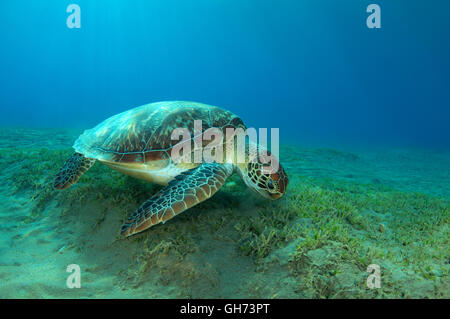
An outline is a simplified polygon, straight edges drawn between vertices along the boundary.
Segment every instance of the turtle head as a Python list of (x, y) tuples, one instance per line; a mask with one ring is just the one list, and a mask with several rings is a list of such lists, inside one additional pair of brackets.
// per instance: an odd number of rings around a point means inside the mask
[(270, 162), (263, 163), (256, 159), (256, 157), (251, 161), (241, 168), (241, 174), (244, 181), (249, 188), (266, 198), (274, 200), (281, 198), (286, 191), (288, 183), (288, 178), (279, 161), (269, 154)]

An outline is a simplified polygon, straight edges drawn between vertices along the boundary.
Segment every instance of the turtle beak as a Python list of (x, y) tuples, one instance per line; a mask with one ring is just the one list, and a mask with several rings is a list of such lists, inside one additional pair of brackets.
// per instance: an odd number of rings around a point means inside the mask
[(285, 194), (282, 193), (278, 193), (274, 194), (270, 194), (269, 196), (271, 200), (276, 200), (280, 198)]

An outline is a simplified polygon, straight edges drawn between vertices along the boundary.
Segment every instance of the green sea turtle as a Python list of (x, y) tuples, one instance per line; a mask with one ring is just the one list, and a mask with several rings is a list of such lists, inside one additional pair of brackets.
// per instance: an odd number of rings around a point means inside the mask
[[(65, 163), (56, 176), (54, 183), (55, 189), (64, 189), (75, 183), (97, 160), (125, 174), (165, 186), (139, 207), (127, 220), (121, 229), (121, 234), (128, 236), (141, 232), (154, 225), (167, 220), (214, 195), (224, 184), (227, 178), (235, 172), (239, 174), (249, 188), (269, 199), (279, 199), (285, 192), (289, 180), (280, 164), (277, 169), (269, 173), (265, 170), (255, 148), (246, 147), (245, 161), (237, 161), (237, 152), (231, 151), (226, 137), (220, 140), (219, 147), (223, 149), (223, 161), (204, 162), (174, 161), (172, 150), (181, 143), (171, 137), (175, 128), (185, 128), (194, 137), (182, 141), (195, 145), (191, 148), (191, 154), (181, 154), (191, 158), (195, 150), (205, 146), (212, 141), (201, 140), (200, 144), (195, 137), (195, 121), (201, 120), (202, 133), (214, 127), (226, 136), (226, 128), (246, 129), (242, 120), (232, 113), (217, 107), (193, 102), (174, 101), (147, 104), (110, 117), (92, 129), (86, 130), (75, 142), (73, 146), (75, 152)], [(246, 145), (253, 143), (246, 140)]]

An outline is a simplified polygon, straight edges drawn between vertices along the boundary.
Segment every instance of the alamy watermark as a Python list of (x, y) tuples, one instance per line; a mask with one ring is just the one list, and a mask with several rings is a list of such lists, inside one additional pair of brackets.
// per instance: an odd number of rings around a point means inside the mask
[[(366, 18), (366, 23), (367, 27), (371, 29), (375, 28), (377, 29), (381, 28), (381, 7), (377, 4), (369, 4), (366, 9), (366, 12), (371, 14)], [(81, 7), (77, 4), (69, 4), (66, 9), (66, 12), (71, 14), (67, 18), (66, 23), (67, 27), (71, 29), (76, 28), (81, 28)]]
[(279, 157), (279, 128), (271, 128), (271, 152), (268, 151), (267, 136), (267, 128), (259, 128), (259, 135), (254, 127), (245, 129), (241, 128), (236, 129), (232, 127), (225, 128), (225, 135), (221, 128), (215, 127), (207, 128), (203, 133), (202, 128), (202, 120), (194, 120), (193, 133), (193, 137), (189, 128), (181, 127), (175, 128), (172, 132), (171, 139), (179, 142), (172, 147), (171, 154), (171, 159), (176, 163), (223, 163), (232, 162), (236, 164), (255, 163), (259, 163), (263, 164), (262, 169), (264, 173), (271, 174), (277, 172), (279, 168), (278, 155)]
[(379, 265), (375, 264), (370, 264), (367, 268), (367, 272), (371, 274), (367, 278), (366, 284), (367, 282), (367, 287), (371, 289), (380, 288), (381, 286), (381, 269)]
[(367, 18), (366, 23), (367, 27), (371, 29), (376, 28), (378, 29), (381, 28), (381, 9), (379, 5), (377, 4), (369, 4), (366, 9), (367, 13), (371, 13)]
[(79, 5), (75, 4), (71, 4), (66, 8), (66, 12), (71, 14), (67, 17), (66, 23), (67, 27), (71, 29), (76, 28), (81, 28), (81, 9)]
[(81, 288), (81, 270), (79, 265), (75, 264), (71, 264), (67, 266), (66, 272), (71, 273), (68, 277), (66, 281), (66, 284), (67, 288), (71, 289), (76, 288)]

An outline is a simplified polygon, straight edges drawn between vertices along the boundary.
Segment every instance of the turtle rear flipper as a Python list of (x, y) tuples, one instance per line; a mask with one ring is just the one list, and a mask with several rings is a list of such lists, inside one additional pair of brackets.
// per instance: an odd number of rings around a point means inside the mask
[(191, 207), (200, 203), (213, 196), (224, 184), (226, 180), (233, 172), (233, 167), (229, 164), (208, 163), (180, 174), (166, 186), (148, 200), (130, 216), (121, 229), (121, 234), (127, 237), (141, 232), (154, 225), (168, 220)]
[(54, 189), (64, 189), (77, 182), (82, 175), (95, 163), (95, 160), (87, 158), (79, 153), (75, 153), (67, 159), (64, 165), (57, 174), (55, 178), (54, 185)]

